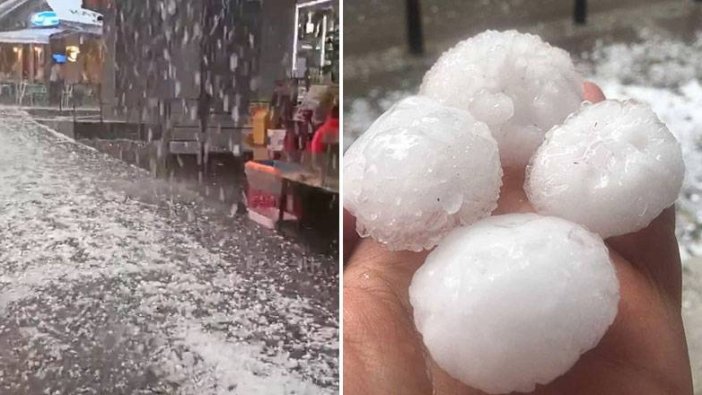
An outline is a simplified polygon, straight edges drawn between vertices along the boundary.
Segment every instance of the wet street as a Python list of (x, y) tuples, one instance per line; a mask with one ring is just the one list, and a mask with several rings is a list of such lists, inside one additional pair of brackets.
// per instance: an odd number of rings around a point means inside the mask
[(0, 351), (0, 394), (307, 394), (332, 393), (338, 390), (338, 272), (334, 257), (311, 254), (306, 249), (240, 218), (206, 205), (196, 194), (156, 179), (147, 172), (55, 134), (16, 109), (0, 108)]

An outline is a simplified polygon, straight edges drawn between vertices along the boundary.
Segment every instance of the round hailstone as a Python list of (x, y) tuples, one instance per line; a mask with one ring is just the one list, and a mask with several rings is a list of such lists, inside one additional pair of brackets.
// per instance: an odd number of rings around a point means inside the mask
[(466, 228), (460, 228), (450, 233), (428, 257), (424, 265), (416, 272), (409, 290), (415, 323), (432, 357), (446, 372), (470, 386), (492, 394), (516, 391), (527, 392), (534, 390), (536, 384), (547, 384), (570, 369), (582, 354), (596, 346), (616, 316), (619, 297), (619, 287), (615, 271), (602, 239), (578, 225), (561, 219), (530, 214), (513, 214), (493, 217)]
[(497, 145), (486, 125), (473, 119), (469, 113), (440, 105), (434, 100), (423, 97), (410, 97), (398, 103), (380, 118), (349, 148), (344, 157), (344, 207), (356, 216), (358, 232), (364, 237), (369, 236), (395, 250), (412, 250), (417, 251), (434, 247), (443, 236), (458, 225), (469, 224), (487, 216), (496, 208), (500, 190), (502, 173)]
[(684, 164), (680, 145), (667, 128), (647, 105), (635, 102), (607, 100), (593, 105), (587, 105), (578, 113), (567, 119), (564, 125), (555, 128), (547, 134), (545, 142), (535, 155), (528, 169), (525, 189), (531, 202), (538, 211), (544, 214), (558, 216), (583, 225), (604, 238), (634, 232), (644, 228), (666, 208), (672, 205), (678, 197), (684, 179)]
[(443, 104), (467, 110), (477, 119), (487, 123), (499, 144), (503, 166), (524, 167), (542, 142), (545, 133), (578, 109), (583, 99), (583, 79), (576, 70), (567, 52), (543, 42), (538, 36), (510, 31), (503, 32), (486, 31), (457, 45), (442, 56), (424, 78), (420, 93), (438, 100)]

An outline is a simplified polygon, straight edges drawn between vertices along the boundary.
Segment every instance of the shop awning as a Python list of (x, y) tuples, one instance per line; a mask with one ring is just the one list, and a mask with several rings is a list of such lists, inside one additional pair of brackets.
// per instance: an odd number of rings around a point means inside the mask
[(0, 43), (23, 44), (49, 44), (51, 36), (62, 32), (66, 29), (54, 28), (49, 29), (26, 29), (14, 31), (8, 31), (0, 32)]
[(88, 35), (93, 36), (101, 37), (103, 32), (101, 27), (82, 25), (69, 23), (62, 23), (60, 30), (62, 30), (56, 35), (62, 36), (66, 36), (74, 34)]

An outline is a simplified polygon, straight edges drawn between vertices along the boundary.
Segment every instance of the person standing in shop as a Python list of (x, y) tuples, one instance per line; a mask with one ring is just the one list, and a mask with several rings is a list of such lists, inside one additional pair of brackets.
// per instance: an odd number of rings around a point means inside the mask
[(317, 166), (321, 166), (328, 147), (333, 144), (338, 144), (339, 138), (339, 109), (338, 105), (334, 105), (327, 117), (325, 122), (318, 128), (314, 135), (310, 144), (310, 148), (313, 158), (313, 163)]
[(50, 101), (51, 105), (59, 105), (61, 101), (61, 97), (63, 90), (64, 86), (62, 72), (62, 67), (60, 63), (54, 62), (50, 70), (49, 83), (50, 97)]

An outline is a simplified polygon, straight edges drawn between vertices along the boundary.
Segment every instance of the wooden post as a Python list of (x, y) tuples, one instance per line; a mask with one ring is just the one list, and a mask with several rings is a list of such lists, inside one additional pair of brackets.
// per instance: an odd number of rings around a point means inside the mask
[(71, 96), (73, 112), (73, 116), (74, 132), (75, 130), (75, 125), (77, 121), (77, 117), (76, 110), (77, 110), (75, 96), (76, 98), (75, 91), (75, 84), (71, 84)]
[(407, 28), (409, 49), (412, 54), (420, 55), (424, 53), (424, 41), (422, 24), (420, 0), (406, 0)]
[(104, 108), (103, 104), (102, 87), (102, 82), (99, 82), (97, 86), (100, 111), (100, 123), (103, 124), (104, 122)]
[(574, 15), (574, 22), (577, 24), (582, 25), (586, 24), (587, 14), (587, 0), (575, 0)]
[(34, 82), (36, 64), (35, 66), (35, 60), (36, 56), (35, 51), (35, 46), (31, 43), (29, 46), (29, 60), (28, 65), (29, 63), (28, 79), (30, 82)]

